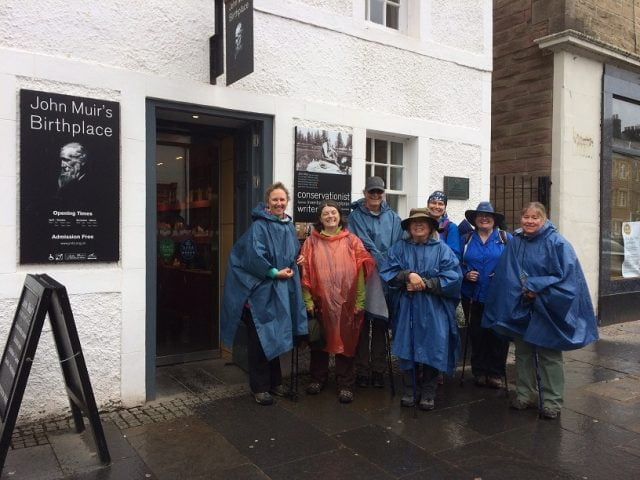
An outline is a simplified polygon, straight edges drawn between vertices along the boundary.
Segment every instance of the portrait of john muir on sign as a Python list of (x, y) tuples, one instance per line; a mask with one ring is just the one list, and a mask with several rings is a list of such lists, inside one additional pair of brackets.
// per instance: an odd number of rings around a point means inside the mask
[(72, 200), (84, 199), (90, 189), (89, 166), (89, 156), (84, 146), (77, 142), (71, 142), (62, 146), (59, 153), (60, 169), (57, 181), (57, 188), (55, 198), (61, 200)]

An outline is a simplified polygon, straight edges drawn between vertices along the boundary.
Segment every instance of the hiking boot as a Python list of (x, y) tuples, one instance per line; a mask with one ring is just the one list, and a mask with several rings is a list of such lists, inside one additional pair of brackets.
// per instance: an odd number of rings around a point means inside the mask
[(367, 376), (363, 375), (357, 375), (356, 378), (356, 385), (361, 388), (367, 388), (369, 385), (369, 379)]
[(340, 403), (350, 403), (353, 401), (354, 397), (353, 392), (347, 389), (341, 389), (338, 394), (338, 399)]
[(318, 394), (322, 391), (323, 387), (322, 383), (316, 382), (310, 382), (312, 383), (308, 384), (305, 390), (307, 394), (314, 395)]
[(383, 374), (378, 372), (373, 372), (371, 376), (371, 385), (376, 388), (384, 388), (385, 384)]
[(483, 387), (487, 385), (485, 377), (476, 375), (475, 377), (474, 375), (474, 385), (478, 387)]
[(405, 393), (401, 398), (401, 399), (400, 403), (401, 407), (414, 407), (415, 405), (413, 394), (412, 392), (410, 393)]
[(560, 411), (558, 410), (553, 409), (549, 407), (544, 407), (542, 412), (543, 418), (548, 419), (555, 419), (560, 415)]
[(426, 398), (422, 398), (420, 401), (418, 406), (420, 410), (429, 411), (434, 409), (435, 407), (435, 403), (433, 398), (430, 399)]
[(283, 386), (284, 385), (279, 385), (272, 387), (269, 392), (271, 395), (279, 397), (285, 397), (287, 394), (287, 392)]
[(486, 384), (489, 388), (494, 389), (498, 389), (503, 388), (503, 383), (501, 378), (497, 377), (487, 377), (486, 382)]
[(253, 393), (254, 398), (255, 400), (259, 405), (266, 406), (272, 405), (274, 401), (273, 398), (269, 392), (260, 392), (256, 393)]
[(516, 397), (511, 400), (510, 404), (510, 408), (516, 410), (522, 411), (523, 410), (537, 408), (535, 404), (530, 402), (524, 401)]
[(442, 372), (441, 371), (438, 375), (437, 380), (437, 385), (443, 385), (444, 383), (444, 376)]

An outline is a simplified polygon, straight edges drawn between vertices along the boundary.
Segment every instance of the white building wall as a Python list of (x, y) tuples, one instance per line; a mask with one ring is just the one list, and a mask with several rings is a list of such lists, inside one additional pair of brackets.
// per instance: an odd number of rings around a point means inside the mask
[(596, 192), (600, 192), (601, 112), (603, 63), (564, 51), (559, 51), (554, 54), (554, 88), (551, 190), (551, 204), (552, 220), (563, 236), (571, 242), (581, 262), (595, 307), (598, 303), (600, 217), (600, 199)]
[[(357, 12), (364, 12), (364, 0), (255, 1), (255, 73), (227, 88), (221, 78), (217, 86), (209, 85), (208, 41), (213, 32), (213, 1), (205, 0), (136, 2), (69, 0), (4, 0), (0, 5), (0, 141), (0, 197), (5, 207), (0, 215), (0, 234), (9, 240), (0, 252), (0, 339), (5, 338), (25, 274), (45, 271), (67, 286), (99, 406), (143, 403), (145, 396), (145, 190), (146, 127), (145, 100), (149, 98), (274, 115), (274, 177), (293, 187), (293, 126), (320, 125), (353, 133), (353, 194), (359, 196), (363, 186), (366, 132), (380, 132), (407, 140), (408, 206), (423, 206), (430, 191), (442, 187), (442, 176), (469, 176), (471, 198), (467, 201), (449, 201), (453, 221), (461, 221), (464, 210), (489, 197), (491, 38), (491, 1), (485, 0), (410, 2), (409, 9), (422, 15), (410, 18), (406, 35), (364, 21)], [(121, 260), (118, 264), (19, 266), (18, 261), (19, 116), (18, 95), (21, 87), (121, 102)], [(63, 412), (68, 406), (50, 335), (44, 332), (20, 414), (31, 417)]]

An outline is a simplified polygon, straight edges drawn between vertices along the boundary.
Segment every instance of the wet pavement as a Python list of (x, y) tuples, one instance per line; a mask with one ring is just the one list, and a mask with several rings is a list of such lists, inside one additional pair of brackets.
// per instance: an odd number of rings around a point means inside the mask
[[(399, 479), (595, 479), (640, 478), (640, 321), (601, 328), (601, 341), (582, 350), (565, 353), (565, 406), (558, 420), (539, 420), (535, 410), (511, 411), (503, 392), (473, 386), (469, 372), (464, 386), (459, 386), (459, 377), (447, 379), (438, 392), (435, 411), (425, 412), (399, 407), (399, 395), (391, 399), (390, 389), (358, 389), (353, 404), (339, 405), (332, 383), (317, 397), (303, 394), (306, 377), (301, 376), (299, 401), (280, 399), (271, 407), (259, 407), (249, 395), (244, 372), (222, 360), (159, 368), (157, 378), (159, 398), (143, 406), (104, 413), (102, 417), (112, 462), (108, 467), (100, 464), (89, 432), (75, 434), (67, 419), (18, 426), (0, 479), (119, 479)], [(509, 358), (509, 377), (513, 378), (513, 357)], [(400, 378), (394, 380), (399, 390)]]

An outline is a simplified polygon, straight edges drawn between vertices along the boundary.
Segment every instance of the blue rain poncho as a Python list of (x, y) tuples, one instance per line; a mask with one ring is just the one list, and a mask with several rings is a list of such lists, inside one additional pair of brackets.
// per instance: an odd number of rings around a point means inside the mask
[[(226, 271), (221, 320), (221, 333), (223, 342), (229, 345), (233, 344), (235, 334), (245, 305), (249, 308), (266, 358), (270, 360), (293, 348), (293, 336), (307, 335), (307, 318), (300, 285), (300, 275), (296, 262), (299, 246), (294, 227), (290, 217), (281, 219), (269, 213), (261, 202), (252, 212), (253, 223), (235, 244), (231, 252)], [(292, 268), (295, 273), (291, 279), (278, 279), (269, 277), (268, 272), (273, 268), (279, 270), (288, 267)]]
[(373, 213), (366, 208), (365, 203), (365, 199), (359, 199), (351, 204), (352, 211), (348, 218), (348, 227), (350, 231), (358, 236), (369, 253), (374, 257), (378, 266), (384, 259), (389, 248), (395, 243), (403, 237), (403, 231), (401, 225), (401, 220), (397, 213), (390, 208), (386, 202), (382, 202), (379, 214)]
[[(483, 327), (492, 328), (499, 333), (509, 336), (520, 336), (525, 342), (545, 348), (559, 351), (578, 349), (598, 339), (597, 324), (588, 289), (580, 264), (572, 247), (556, 230), (549, 220), (532, 237), (524, 236), (521, 230), (517, 230), (501, 258), (488, 292), (482, 322)], [(523, 297), (523, 289), (537, 293), (535, 299), (529, 300)]]
[(392, 303), (394, 312), (392, 353), (401, 359), (400, 365), (403, 370), (411, 369), (414, 362), (430, 365), (440, 371), (452, 373), (456, 365), (459, 347), (459, 337), (455, 314), (456, 305), (460, 294), (461, 276), (457, 258), (451, 249), (440, 240), (432, 238), (426, 243), (418, 244), (410, 239), (399, 241), (388, 250), (386, 260), (380, 268), (380, 276), (387, 282), (392, 282), (402, 272), (414, 272), (427, 279), (437, 278), (440, 286), (434, 291), (407, 292), (403, 285), (391, 289)]

